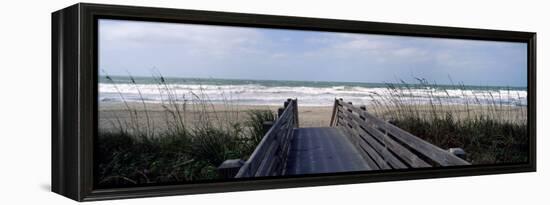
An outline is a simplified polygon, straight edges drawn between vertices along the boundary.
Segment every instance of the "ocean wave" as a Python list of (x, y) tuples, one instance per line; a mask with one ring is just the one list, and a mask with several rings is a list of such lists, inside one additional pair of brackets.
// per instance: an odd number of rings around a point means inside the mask
[(306, 86), (268, 86), (257, 84), (233, 85), (208, 85), (186, 84), (169, 84), (165, 85), (153, 84), (123, 84), (99, 83), (99, 101), (103, 103), (126, 101), (143, 101), (154, 103), (160, 103), (169, 96), (176, 98), (181, 101), (192, 100), (197, 97), (207, 97), (212, 103), (232, 101), (237, 103), (255, 105), (278, 105), (288, 98), (298, 98), (301, 105), (316, 106), (332, 105), (335, 98), (341, 98), (359, 104), (368, 104), (374, 101), (387, 101), (397, 97), (404, 102), (419, 103), (429, 103), (435, 99), (442, 103), (449, 104), (460, 104), (471, 103), (484, 104), (499, 103), (513, 105), (527, 105), (527, 91), (521, 90), (489, 89), (485, 90), (475, 89), (444, 89), (431, 87), (415, 88), (391, 89), (383, 87), (339, 86), (312, 87)]

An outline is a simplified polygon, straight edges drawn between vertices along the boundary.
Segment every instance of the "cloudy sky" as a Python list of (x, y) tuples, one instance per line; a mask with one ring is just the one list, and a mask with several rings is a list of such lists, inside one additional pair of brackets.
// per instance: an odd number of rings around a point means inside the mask
[(130, 73), (135, 76), (151, 76), (157, 69), (165, 76), (215, 78), (290, 80), (361, 82), (395, 82), (400, 79), (410, 81), (417, 77), (424, 78), (442, 84), (448, 84), (450, 76), (454, 82), (462, 82), (468, 85), (526, 86), (527, 78), (527, 44), (502, 42), (446, 39), (340, 33), (327, 32), (218, 26), (114, 20), (99, 20), (99, 69), (104, 70), (111, 75), (126, 75)]

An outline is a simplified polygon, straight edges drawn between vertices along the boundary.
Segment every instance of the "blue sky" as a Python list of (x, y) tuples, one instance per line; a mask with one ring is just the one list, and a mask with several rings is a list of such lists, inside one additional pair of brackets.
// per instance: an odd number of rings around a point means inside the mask
[(399, 80), (411, 81), (417, 77), (441, 84), (450, 84), (449, 76), (455, 82), (462, 82), (469, 85), (527, 86), (527, 43), (521, 43), (394, 36), (291, 30), (199, 25), (115, 20), (99, 20), (99, 68), (111, 75), (126, 75), (130, 73), (135, 76), (150, 76), (158, 70), (165, 76), (186, 77), (288, 80), (359, 82), (395, 82)]

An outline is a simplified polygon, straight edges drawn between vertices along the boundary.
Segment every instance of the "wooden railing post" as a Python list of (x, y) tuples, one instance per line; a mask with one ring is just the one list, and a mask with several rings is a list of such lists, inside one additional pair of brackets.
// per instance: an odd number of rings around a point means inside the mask
[(297, 128), (299, 127), (299, 122), (298, 107), (297, 100), (298, 102), (297, 98), (292, 102), (294, 102), (293, 105), (294, 112), (295, 118), (295, 123), (294, 127)]
[(284, 107), (279, 107), (281, 108), (278, 108), (277, 114), (278, 118), (282, 118), (281, 117), (285, 109)]
[(332, 114), (330, 122), (330, 125), (328, 126), (332, 126), (331, 127), (336, 125), (337, 121), (337, 117), (336, 114), (337, 116), (338, 104), (338, 99), (335, 98), (333, 108)]
[(233, 178), (239, 171), (240, 169), (244, 164), (246, 162), (240, 159), (231, 159), (229, 160), (225, 160), (217, 169), (219, 176), (225, 179), (228, 178)]
[(289, 104), (290, 102), (291, 104), (292, 100), (293, 99), (289, 98), (284, 102), (284, 107), (286, 108)]

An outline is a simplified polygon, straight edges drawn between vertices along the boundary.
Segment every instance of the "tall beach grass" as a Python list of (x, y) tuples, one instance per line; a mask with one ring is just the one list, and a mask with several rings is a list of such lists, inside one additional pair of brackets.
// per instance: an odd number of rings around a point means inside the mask
[[(111, 123), (116, 129), (99, 129), (95, 155), (97, 162), (96, 178), (98, 186), (111, 187), (142, 184), (178, 182), (219, 179), (216, 169), (224, 160), (237, 158), (245, 159), (251, 154), (265, 133), (262, 122), (275, 120), (275, 114), (268, 109), (250, 110), (239, 110), (238, 106), (232, 103), (231, 94), (220, 90), (226, 97), (222, 104), (223, 111), (219, 111), (202, 89), (197, 92), (177, 93), (168, 80), (159, 74), (154, 77), (158, 91), (161, 97), (161, 105), (164, 114), (163, 120), (153, 119), (146, 102), (136, 81), (132, 76), (128, 75), (129, 81), (137, 91), (141, 99), (141, 103), (129, 103), (114, 81), (108, 74), (104, 73), (104, 78), (114, 85), (122, 102), (124, 111), (127, 117), (115, 116)], [(167, 129), (156, 129), (162, 122)]]
[[(466, 95), (468, 87), (462, 84), (447, 86), (440, 86), (435, 83), (430, 83), (424, 79), (417, 79), (419, 83), (411, 84), (403, 81), (393, 84), (388, 82), (385, 96), (377, 93), (371, 93), (372, 102), (368, 109), (377, 116), (423, 139), (444, 149), (459, 147), (465, 150), (467, 154), (467, 160), (474, 164), (520, 163), (528, 161), (527, 109), (526, 105), (522, 105), (510, 97), (514, 92), (507, 88), (507, 99), (499, 93), (496, 97), (490, 88), (482, 89), (474, 93), (474, 97)], [(421, 99), (411, 91), (417, 89), (425, 90), (424, 96), (428, 96), (428, 99)], [(449, 91), (460, 91), (462, 96), (452, 96)]]

